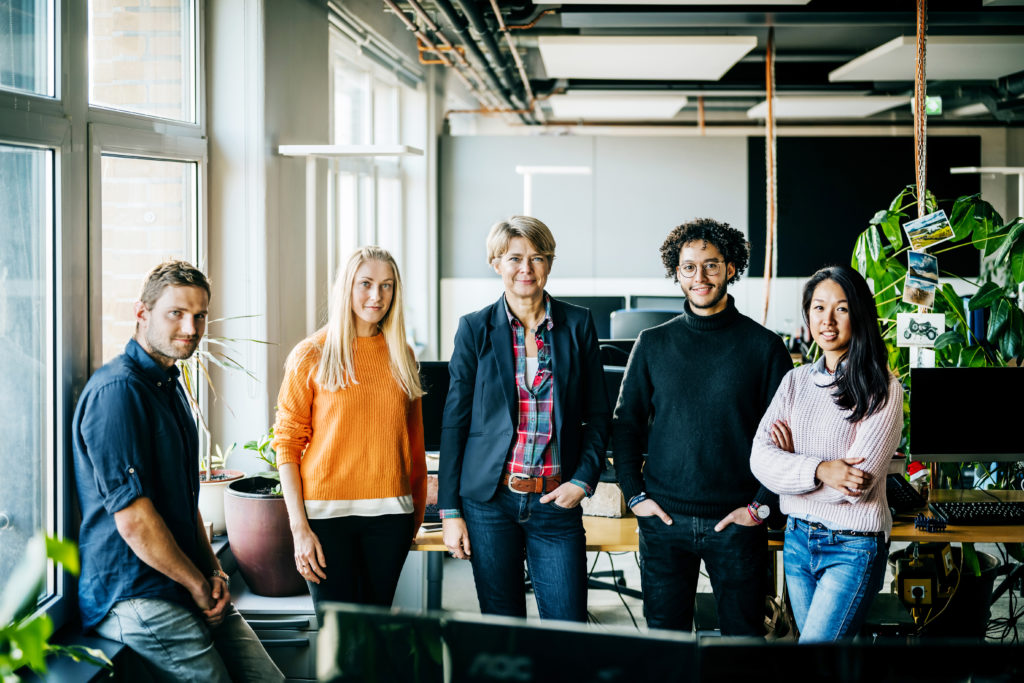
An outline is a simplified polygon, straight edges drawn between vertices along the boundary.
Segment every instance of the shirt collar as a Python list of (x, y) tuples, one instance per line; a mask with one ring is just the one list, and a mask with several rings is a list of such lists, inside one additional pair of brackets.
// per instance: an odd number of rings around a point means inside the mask
[[(550, 330), (553, 325), (553, 321), (551, 313), (551, 297), (545, 292), (544, 296), (545, 304), (545, 317), (538, 326)], [(502, 300), (507, 317), (510, 325), (514, 328), (517, 324), (522, 325), (521, 321), (516, 318), (511, 311), (506, 299), (503, 294)]]
[[(835, 373), (829, 372), (825, 363), (825, 358), (823, 354), (811, 367), (811, 372), (816, 382), (823, 382), (827, 385), (833, 383), (835, 379)], [(841, 366), (845, 361), (841, 360), (839, 364)]]
[(133, 337), (127, 344), (125, 350), (125, 355), (135, 363), (145, 376), (155, 382), (175, 382), (181, 374), (176, 363), (169, 368), (165, 368), (152, 358)]

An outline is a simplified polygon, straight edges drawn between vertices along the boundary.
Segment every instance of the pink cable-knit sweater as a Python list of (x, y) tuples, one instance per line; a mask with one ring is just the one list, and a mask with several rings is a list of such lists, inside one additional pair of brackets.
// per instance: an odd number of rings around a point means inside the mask
[[(903, 422), (903, 389), (895, 375), (890, 378), (888, 400), (878, 411), (854, 424), (845, 419), (851, 413), (835, 405), (830, 385), (832, 378), (820, 362), (791, 370), (783, 379), (755, 434), (750, 462), (752, 472), (767, 488), (779, 494), (781, 512), (811, 521), (818, 521), (835, 530), (884, 531), (888, 539), (892, 522), (885, 495), (885, 479), (889, 463), (899, 443)], [(855, 466), (872, 474), (871, 484), (859, 497), (848, 496), (823, 484), (814, 477), (817, 466), (822, 461), (862, 457), (866, 460)], [(771, 427), (776, 420), (787, 421), (792, 432), (795, 454), (778, 449), (771, 440)]]

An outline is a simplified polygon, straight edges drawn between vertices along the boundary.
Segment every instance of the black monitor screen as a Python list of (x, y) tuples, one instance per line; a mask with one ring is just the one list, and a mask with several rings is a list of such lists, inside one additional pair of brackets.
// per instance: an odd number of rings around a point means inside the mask
[(692, 680), (697, 670), (697, 645), (693, 635), (665, 631), (641, 632), (609, 628), (600, 630), (565, 622), (553, 625), (505, 617), (468, 616), (444, 621), (443, 637), (450, 656), (452, 683), (484, 681), (549, 681), (553, 682), (588, 681), (626, 682), (647, 681), (663, 682)]
[(1021, 397), (1024, 393), (1024, 368), (988, 367), (984, 368), (920, 368), (911, 370), (910, 431), (910, 450), (914, 459), (929, 462), (1017, 461), (1024, 460), (1024, 442), (1017, 429), (1021, 419)]
[(424, 361), (419, 364), (422, 387), (426, 393), (422, 399), (422, 405), (425, 447), (428, 452), (440, 450), (442, 418), (450, 380), (447, 361)]
[(323, 604), (316, 654), (317, 681), (362, 683), (368, 681), (419, 681), (423, 683), (441, 683), (444, 679), (440, 620), (435, 616), (360, 605), (328, 602)]
[(558, 300), (586, 308), (590, 310), (594, 321), (597, 334), (599, 338), (606, 338), (610, 336), (610, 318), (613, 311), (625, 308), (626, 304), (625, 296), (569, 296), (567, 297), (557, 297)]
[(684, 310), (685, 296), (639, 295), (631, 296), (631, 308), (638, 309), (650, 309), (669, 310), (681, 312)]

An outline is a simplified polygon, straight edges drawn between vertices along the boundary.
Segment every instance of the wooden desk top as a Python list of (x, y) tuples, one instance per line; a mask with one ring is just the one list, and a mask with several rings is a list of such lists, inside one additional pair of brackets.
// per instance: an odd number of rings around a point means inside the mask
[[(916, 512), (894, 520), (891, 538), (895, 541), (917, 541), (980, 542), (991, 543), (1024, 542), (1024, 525), (978, 526), (948, 526), (944, 532), (930, 533), (913, 528)], [(583, 516), (588, 551), (637, 551), (639, 539), (635, 517), (611, 518)], [(993, 500), (992, 495), (1002, 500), (1024, 500), (1024, 491), (1016, 491), (939, 490), (931, 492), (932, 501), (976, 501)], [(440, 531), (425, 533), (421, 530), (411, 549), (425, 551), (447, 551), (442, 541)], [(782, 540), (773, 538), (769, 540), (769, 548), (781, 550)], [(920, 512), (933, 516), (929, 510), (922, 509)]]

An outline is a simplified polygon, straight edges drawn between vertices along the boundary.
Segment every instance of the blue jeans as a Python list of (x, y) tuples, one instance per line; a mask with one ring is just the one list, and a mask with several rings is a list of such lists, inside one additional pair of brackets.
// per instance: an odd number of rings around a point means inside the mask
[(746, 526), (731, 524), (720, 532), (713, 530), (719, 520), (672, 513), (673, 525), (667, 525), (655, 516), (637, 517), (640, 534), (641, 577), (646, 620), (650, 628), (688, 631), (692, 629), (695, 599), (701, 559), (706, 565), (715, 597), (720, 629), (723, 635), (764, 636), (765, 599), (768, 591), (767, 572), (767, 536), (764, 526)]
[(587, 580), (585, 534), (582, 522), (582, 508), (564, 509), (552, 503), (540, 504), (541, 494), (521, 494), (501, 487), (490, 501), (482, 503), (465, 498), (461, 501), (471, 544), (471, 560), (478, 599), (483, 614), (526, 617), (523, 563), (525, 557), (541, 618), (586, 622)]
[(200, 615), (178, 604), (163, 600), (138, 598), (118, 601), (95, 629), (103, 637), (125, 644), (145, 661), (150, 674), (156, 681), (211, 683), (229, 683), (233, 681), (284, 681), (284, 676), (271, 659), (252, 630), (233, 606), (220, 625), (210, 629)]
[(873, 599), (880, 589), (884, 578), (889, 544), (883, 537), (854, 536), (812, 526), (803, 520), (789, 517), (784, 546), (784, 560), (787, 589), (800, 635), (800, 643), (829, 642), (857, 635)]

